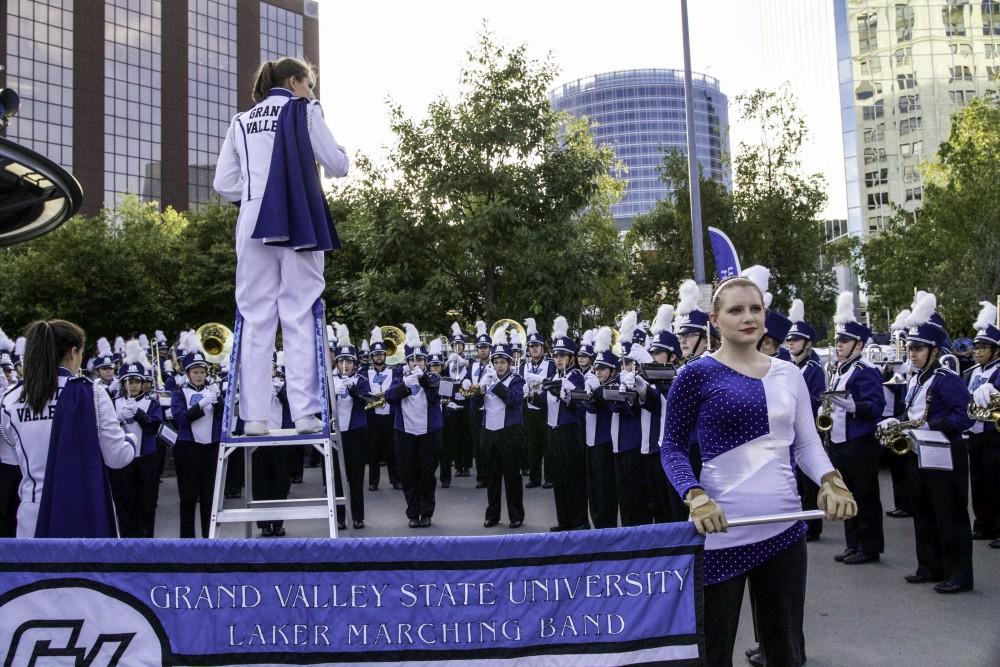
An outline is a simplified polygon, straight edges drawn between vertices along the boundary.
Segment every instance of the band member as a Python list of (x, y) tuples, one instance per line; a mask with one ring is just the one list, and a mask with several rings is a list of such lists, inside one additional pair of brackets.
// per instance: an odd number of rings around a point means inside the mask
[(545, 464), (551, 475), (558, 523), (549, 530), (556, 531), (586, 529), (590, 527), (588, 517), (586, 452), (581, 425), (581, 409), (574, 404), (570, 392), (584, 388), (584, 376), (574, 364), (576, 345), (568, 335), (568, 323), (565, 317), (559, 316), (554, 320), (552, 334), (552, 347), (556, 371), (547, 385), (540, 385), (532, 400), (546, 402), (547, 411), (548, 441), (545, 456)]
[[(477, 357), (469, 367), (467, 378), (469, 382), (464, 388), (481, 387), (483, 377), (491, 366), (490, 359), (492, 340), (483, 321), (476, 321), (476, 349)], [(481, 393), (475, 391), (470, 397), (468, 403), (470, 431), (477, 471), (476, 476), (476, 488), (485, 488), (486, 484), (485, 472), (480, 465), (483, 411), (483, 402)]]
[[(711, 322), (722, 335), (721, 349), (685, 365), (671, 385), (661, 453), (664, 466), (671, 482), (690, 507), (691, 519), (700, 533), (706, 533), (704, 579), (706, 662), (711, 665), (730, 664), (747, 580), (763, 653), (768, 665), (802, 665), (802, 628), (806, 572), (805, 525), (800, 522), (776, 523), (727, 529), (728, 518), (799, 512), (802, 502), (796, 493), (791, 450), (794, 442), (796, 463), (821, 485), (819, 504), (830, 518), (842, 519), (852, 517), (857, 508), (847, 487), (826, 456), (815, 430), (808, 391), (797, 367), (756, 351), (764, 327), (765, 311), (762, 293), (751, 280), (736, 278), (724, 281), (713, 296)], [(689, 462), (690, 443), (695, 432), (705, 465), (698, 480)]]
[[(618, 526), (618, 491), (612, 442), (612, 407), (603, 395), (604, 388), (617, 389), (617, 378), (619, 359), (610, 349), (612, 333), (610, 327), (602, 327), (597, 335), (591, 337), (596, 355), (592, 369), (584, 374), (584, 387), (590, 397), (585, 405), (583, 417), (587, 460), (587, 492), (591, 521), (595, 528), (612, 528)], [(578, 351), (577, 360), (582, 356), (591, 357), (589, 352), (583, 355)]]
[[(1000, 433), (992, 422), (976, 421), (970, 430), (969, 445), (969, 461), (974, 519), (972, 539), (991, 539), (990, 547), (1000, 548), (1000, 473)], [(1000, 330), (997, 326), (997, 307), (984, 301), (974, 325), (976, 332), (973, 342), (973, 354), (976, 364), (968, 372), (968, 387), (978, 408), (987, 408), (1000, 389)]]
[[(291, 485), (297, 475), (300, 483), (302, 471), (298, 466), (304, 465), (304, 456), (296, 456), (304, 453), (303, 446), (270, 446), (258, 447), (252, 452), (252, 497), (255, 501), (264, 500), (287, 500)], [(271, 409), (269, 415), (269, 428), (273, 431), (293, 428), (285, 390), (284, 376), (283, 351), (276, 351), (272, 371), (272, 390)], [(283, 537), (286, 533), (283, 520), (256, 521), (262, 537)]]
[(875, 435), (875, 429), (885, 407), (881, 375), (861, 354), (871, 334), (871, 330), (857, 322), (853, 311), (853, 292), (843, 292), (838, 299), (835, 317), (837, 364), (829, 385), (831, 391), (840, 393), (829, 397), (832, 426), (830, 432), (830, 457), (854, 493), (858, 504), (858, 515), (845, 523), (846, 549), (834, 559), (850, 565), (877, 562), (884, 549), (883, 516), (879, 494), (878, 471), (879, 448)]
[[(817, 336), (815, 329), (804, 320), (804, 303), (799, 299), (794, 299), (787, 318), (792, 322), (785, 337), (785, 344), (794, 362), (801, 372), (806, 383), (811, 401), (813, 416), (815, 421), (821, 401), (821, 393), (826, 390), (826, 374), (813, 349)], [(797, 486), (805, 510), (817, 510), (815, 502), (819, 489), (800, 467), (795, 470)], [(822, 532), (822, 520), (809, 520), (808, 524), (807, 541), (818, 540)]]
[[(440, 477), (442, 488), (448, 488), (451, 483), (451, 466), (454, 461), (455, 476), (463, 477), (469, 476), (472, 463), (472, 445), (469, 433), (469, 419), (466, 408), (469, 400), (459, 391), (455, 391), (448, 399), (444, 407), (444, 423)], [(461, 383), (466, 378), (468, 363), (465, 357), (465, 336), (458, 322), (453, 322), (450, 337), (451, 352), (444, 367), (444, 376)]]
[(628, 355), (633, 345), (633, 339), (638, 326), (637, 310), (626, 311), (619, 323), (619, 334), (620, 332), (619, 344), (622, 355)]
[[(364, 528), (365, 511), (363, 490), (365, 464), (369, 460), (368, 451), (367, 417), (365, 407), (365, 397), (371, 397), (371, 389), (367, 378), (356, 370), (356, 350), (351, 343), (349, 331), (346, 325), (340, 324), (338, 328), (336, 362), (340, 375), (333, 380), (338, 422), (344, 454), (344, 466), (350, 491), (351, 515), (354, 530)], [(344, 509), (341, 505), (338, 509), (338, 520), (344, 525)]]
[[(21, 475), (15, 451), (0, 440), (0, 538), (16, 538), (17, 512), (19, 501), (19, 490)], [(10, 353), (14, 348), (14, 342), (8, 338), (4, 332), (0, 329), (0, 397), (18, 382)]]
[(208, 536), (210, 524), (224, 401), (218, 383), (208, 383), (208, 364), (202, 351), (196, 350), (185, 355), (183, 363), (187, 381), (184, 387), (174, 390), (171, 399), (171, 413), (177, 423), (178, 433), (174, 449), (178, 491), (180, 499), (180, 538), (195, 538), (195, 506), (199, 507), (202, 538)]
[(14, 374), (19, 378), (23, 378), (24, 376), (23, 359), (25, 354), (27, 341), (25, 336), (20, 336), (15, 339), (14, 351), (11, 356), (13, 365)]
[(97, 355), (94, 360), (93, 368), (97, 375), (97, 381), (109, 394), (113, 398), (117, 395), (119, 388), (119, 384), (115, 374), (115, 363), (110, 344), (106, 338), (100, 338), (97, 342)]
[(118, 535), (108, 475), (105, 466), (117, 469), (128, 465), (135, 458), (137, 443), (121, 428), (110, 397), (99, 386), (79, 376), (86, 334), (77, 325), (63, 320), (35, 321), (27, 328), (24, 354), (28, 360), (23, 369), (22, 381), (4, 393), (0, 406), (0, 447), (14, 449), (22, 476), (17, 514), (17, 537), (114, 537)]
[(109, 471), (121, 537), (138, 538), (151, 538), (155, 536), (155, 519), (159, 487), (159, 463), (157, 448), (157, 435), (163, 420), (163, 412), (156, 395), (143, 392), (142, 385), (146, 372), (144, 355), (136, 340), (130, 340), (126, 345), (122, 364), (118, 376), (121, 389), (120, 395), (114, 400), (117, 417), (123, 428), (140, 447), (136, 457), (126, 467)]
[[(546, 421), (546, 403), (541, 401), (536, 402), (526, 399), (525, 409), (523, 414), (526, 450), (526, 466), (529, 472), (525, 488), (552, 487), (549, 477), (549, 469), (545, 467), (545, 481), (543, 485), (543, 461), (548, 435)], [(554, 361), (545, 358), (545, 344), (544, 337), (538, 333), (534, 318), (527, 318), (525, 322), (527, 342), (527, 357), (523, 362), (519, 373), (525, 380), (526, 385), (525, 394), (529, 397), (533, 391), (538, 389), (543, 381), (550, 378), (555, 372)]]
[(213, 187), (226, 201), (240, 201), (236, 240), (236, 303), (244, 319), (240, 349), (240, 415), (245, 422), (245, 435), (266, 435), (271, 401), (270, 364), (279, 319), (281, 323), (283, 346), (286, 351), (286, 388), (297, 433), (319, 433), (324, 426), (315, 415), (321, 412), (319, 372), (314, 343), (314, 305), (324, 290), (323, 252), (341, 247), (314, 166), (317, 161), (324, 166), (328, 177), (345, 177), (349, 164), (343, 148), (337, 144), (312, 93), (316, 81), (314, 68), (293, 57), (263, 63), (256, 74), (253, 95), (254, 107), (233, 118), (220, 152)]
[[(972, 542), (968, 510), (968, 454), (961, 434), (973, 425), (967, 414), (970, 395), (958, 374), (940, 365), (941, 344), (948, 337), (944, 329), (930, 321), (936, 307), (935, 295), (927, 293), (917, 301), (908, 320), (907, 345), (909, 360), (915, 372), (908, 381), (904, 419), (911, 421), (909, 433), (916, 442), (916, 452), (907, 453), (910, 476), (917, 562), (917, 571), (904, 577), (908, 583), (940, 582), (934, 588), (938, 593), (949, 594), (971, 590), (973, 586)], [(943, 461), (932, 461), (931, 452), (950, 449)], [(884, 428), (899, 424), (897, 419), (887, 419), (880, 424)]]
[[(893, 495), (893, 509), (885, 512), (886, 516), (893, 518), (912, 518), (910, 490), (908, 479), (909, 473), (906, 457), (897, 456), (885, 449), (882, 459), (888, 459)], [(904, 411), (906, 389), (906, 379), (910, 372), (909, 361), (904, 358), (895, 360), (898, 364), (885, 364), (882, 371), (883, 379), (883, 392), (886, 402), (886, 406), (883, 411), (883, 418), (888, 418), (900, 414)], [(910, 309), (903, 309), (890, 326), (890, 334), (895, 343), (905, 345), (907, 321), (911, 313)]]
[[(680, 342), (684, 363), (686, 364), (698, 359), (708, 351), (713, 340), (717, 339), (718, 333), (711, 324), (709, 314), (701, 310), (699, 306), (700, 293), (697, 283), (689, 279), (681, 283), (678, 292), (679, 300), (675, 315), (674, 325), (676, 334)], [(689, 452), (691, 464), (696, 477), (700, 475), (701, 468), (700, 449), (692, 433)]]
[(592, 372), (592, 365), (595, 359), (594, 344), (596, 330), (591, 329), (584, 332), (582, 336), (579, 348), (576, 355), (577, 364), (581, 372), (585, 374)]
[[(644, 478), (646, 482), (646, 492), (649, 498), (654, 522), (659, 523), (688, 520), (688, 510), (674, 488), (668, 481), (660, 460), (660, 446), (667, 407), (667, 397), (672, 379), (649, 380), (651, 387), (649, 391), (657, 397), (659, 404), (655, 409), (648, 400), (642, 409), (649, 414), (648, 436), (644, 440), (642, 447)], [(671, 329), (675, 308), (669, 304), (664, 304), (659, 307), (651, 327), (652, 340), (649, 345), (649, 352), (654, 363), (674, 365), (679, 363), (682, 355), (680, 342)]]
[(524, 398), (524, 379), (512, 372), (513, 357), (511, 346), (507, 341), (505, 329), (500, 329), (497, 334), (491, 354), (491, 368), (487, 375), (487, 383), (479, 388), (483, 395), (484, 412), (482, 452), (487, 474), (487, 504), (484, 527), (491, 527), (499, 524), (501, 512), (501, 491), (505, 491), (509, 528), (520, 528), (524, 520), (523, 492), (520, 463), (523, 459), (522, 406)]
[(358, 373), (365, 376), (368, 365), (370, 365), (370, 348), (368, 339), (362, 339), (358, 354)]
[[(379, 489), (381, 477), (381, 464), (385, 461), (389, 482), (394, 490), (402, 489), (395, 454), (395, 433), (393, 416), (390, 404), (386, 401), (380, 406), (368, 410), (369, 458), (369, 491), (375, 491)], [(366, 372), (371, 393), (376, 397), (383, 397), (396, 376), (395, 370), (386, 366), (386, 349), (380, 327), (376, 326), (371, 332), (370, 345), (371, 364)]]
[(443, 423), (438, 387), (440, 378), (426, 370), (427, 353), (420, 342), (419, 333), (411, 323), (403, 325), (406, 333), (405, 350), (407, 368), (394, 382), (384, 396), (395, 408), (396, 456), (407, 506), (406, 513), (411, 528), (430, 527), (434, 513), (436, 484), (435, 472), (440, 456), (439, 450)]

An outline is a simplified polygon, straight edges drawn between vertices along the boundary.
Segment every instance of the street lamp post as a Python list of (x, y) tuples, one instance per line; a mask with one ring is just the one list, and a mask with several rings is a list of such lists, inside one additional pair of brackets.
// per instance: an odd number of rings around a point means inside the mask
[(696, 151), (693, 91), (688, 22), (687, 0), (681, 0), (683, 53), (684, 61), (684, 79), (688, 168), (694, 274), (695, 281), (699, 284), (705, 284), (704, 254), (701, 213), (700, 186)]

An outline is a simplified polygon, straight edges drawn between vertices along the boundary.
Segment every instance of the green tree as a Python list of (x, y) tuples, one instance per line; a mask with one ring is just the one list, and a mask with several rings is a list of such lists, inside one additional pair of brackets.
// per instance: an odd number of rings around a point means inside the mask
[(174, 309), (173, 316), (170, 320), (176, 329), (196, 327), (207, 322), (220, 322), (231, 327), (235, 313), (235, 269), (236, 265), (235, 232), (238, 209), (232, 204), (209, 204), (199, 210), (186, 212), (187, 220), (176, 241), (174, 261), (177, 267), (173, 273), (161, 275), (161, 279), (172, 294), (167, 299)]
[(933, 161), (921, 166), (924, 177), (923, 206), (913, 215), (900, 210), (883, 232), (868, 239), (857, 251), (859, 274), (869, 289), (869, 299), (875, 308), (895, 313), (911, 303), (915, 287), (931, 291), (937, 296), (939, 307), (953, 334), (969, 331), (978, 311), (980, 299), (994, 300), (1000, 289), (1000, 173), (997, 167), (997, 157), (1000, 153), (1000, 105), (997, 101), (979, 98), (954, 114), (948, 139), (939, 148)]

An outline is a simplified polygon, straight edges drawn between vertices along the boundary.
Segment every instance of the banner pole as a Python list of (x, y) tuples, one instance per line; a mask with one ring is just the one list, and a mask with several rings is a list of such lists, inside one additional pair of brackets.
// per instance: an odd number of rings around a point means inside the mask
[(825, 512), (821, 510), (811, 510), (798, 512), (770, 515), (737, 518), (728, 520), (728, 527), (734, 527), (747, 526), (783, 522), (805, 520), (821, 519), (825, 518)]

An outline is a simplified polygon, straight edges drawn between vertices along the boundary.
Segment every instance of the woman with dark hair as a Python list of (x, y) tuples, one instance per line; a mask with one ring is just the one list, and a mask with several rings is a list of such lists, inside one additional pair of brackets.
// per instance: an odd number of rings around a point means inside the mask
[[(661, 459), (670, 481), (687, 504), (696, 529), (706, 536), (704, 578), (706, 661), (709, 665), (731, 665), (744, 589), (749, 581), (762, 652), (767, 664), (797, 667), (802, 664), (802, 631), (806, 571), (805, 524), (801, 522), (773, 523), (729, 529), (727, 518), (793, 513), (802, 510), (793, 468), (799, 466), (821, 487), (817, 503), (830, 519), (848, 519), (858, 511), (853, 498), (823, 449), (814, 426), (809, 392), (796, 365), (761, 353), (756, 346), (764, 330), (765, 310), (762, 291), (749, 279), (735, 278), (722, 283), (714, 295), (709, 322), (721, 335), (721, 348), (684, 365), (669, 389)], [(700, 479), (693, 476), (688, 442), (695, 433), (703, 464)]]
[(23, 381), (5, 393), (0, 405), (0, 445), (15, 448), (22, 476), (17, 524), (17, 537), (118, 537), (117, 525), (106, 466), (117, 470), (130, 463), (136, 455), (136, 441), (122, 429), (109, 394), (79, 374), (86, 335), (80, 327), (65, 320), (35, 321), (27, 328)]
[(346, 176), (349, 161), (325, 123), (321, 107), (313, 97), (315, 73), (307, 63), (292, 57), (262, 64), (255, 78), (252, 109), (234, 116), (218, 159), (213, 188), (226, 200), (240, 203), (236, 234), (236, 303), (244, 319), (240, 347), (240, 414), (248, 436), (267, 435), (271, 401), (271, 366), (277, 326), (280, 320), (286, 359), (286, 387), (291, 415), (298, 433), (316, 433), (324, 427), (316, 417), (321, 410), (318, 361), (315, 352), (313, 306), (324, 290), (324, 252), (341, 247), (322, 190), (315, 163), (321, 163), (330, 177)]

